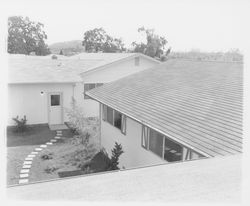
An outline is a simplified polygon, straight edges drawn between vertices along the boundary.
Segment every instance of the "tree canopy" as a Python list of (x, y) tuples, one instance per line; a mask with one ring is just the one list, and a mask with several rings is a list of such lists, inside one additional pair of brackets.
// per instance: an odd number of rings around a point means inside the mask
[(121, 39), (117, 38), (115, 38), (106, 33), (106, 31), (102, 28), (94, 28), (96, 29), (86, 31), (84, 34), (84, 38), (82, 44), (84, 47), (85, 45), (85, 51), (88, 52), (105, 52), (110, 53), (117, 52), (121, 52), (125, 50), (124, 45)]
[(141, 43), (135, 42), (133, 42), (132, 45), (134, 48), (133, 47), (133, 52), (138, 52), (142, 53), (151, 57), (156, 57), (160, 58), (161, 56), (162, 55), (167, 54), (171, 51), (170, 50), (169, 48), (166, 53), (165, 48), (167, 42), (166, 38), (155, 34), (153, 29), (145, 29), (144, 27), (140, 27), (138, 30), (139, 33), (142, 32), (146, 35), (146, 43), (140, 42)]
[(44, 25), (42, 24), (43, 23), (30, 21), (31, 20), (27, 17), (17, 16), (12, 16), (8, 18), (8, 51), (9, 53), (20, 54), (24, 54), (28, 55), (32, 52), (33, 52), (37, 55), (43, 56), (44, 55), (50, 54), (50, 52), (47, 44), (45, 44), (45, 40), (47, 39), (47, 35), (46, 34), (43, 30)]

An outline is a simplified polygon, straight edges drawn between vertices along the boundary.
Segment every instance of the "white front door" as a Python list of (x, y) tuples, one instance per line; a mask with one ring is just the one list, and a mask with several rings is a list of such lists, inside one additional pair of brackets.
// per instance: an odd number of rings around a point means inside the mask
[(49, 123), (50, 125), (57, 124), (61, 124), (63, 123), (62, 112), (62, 93), (56, 92), (54, 93), (49, 93), (48, 97), (49, 99), (49, 109), (48, 107), (49, 115)]

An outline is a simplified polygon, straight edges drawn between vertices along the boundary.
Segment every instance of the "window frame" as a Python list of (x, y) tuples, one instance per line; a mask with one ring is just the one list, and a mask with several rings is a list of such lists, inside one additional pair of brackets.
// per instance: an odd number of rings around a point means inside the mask
[[(147, 126), (142, 124), (141, 141), (141, 146), (146, 150), (151, 152), (155, 155), (168, 162), (165, 158), (165, 144), (166, 140), (167, 140), (176, 144), (180, 146), (182, 151), (181, 152), (181, 157), (183, 157), (183, 154), (184, 146), (173, 140), (169, 138), (165, 135)], [(157, 133), (162, 136), (163, 140), (162, 143), (162, 149), (161, 156), (152, 150), (150, 148), (150, 132), (151, 130)], [(180, 160), (172, 161), (171, 162), (185, 161), (184, 160), (186, 159), (181, 158)], [(195, 153), (199, 155), (199, 153), (195, 152)]]
[[(51, 94), (50, 97), (50, 106), (52, 107), (61, 106), (61, 99), (60, 94)], [(56, 97), (56, 99), (51, 98), (53, 97)]]
[[(126, 125), (127, 119), (125, 115), (118, 111), (106, 105), (102, 104), (102, 120), (108, 123), (117, 129), (123, 134), (126, 135)], [(115, 111), (116, 112), (121, 114), (121, 128), (116, 127), (114, 124), (115, 118), (114, 120), (115, 115)], [(113, 119), (112, 120), (112, 124), (109, 120), (108, 122), (108, 109), (109, 107), (112, 111), (112, 115)]]

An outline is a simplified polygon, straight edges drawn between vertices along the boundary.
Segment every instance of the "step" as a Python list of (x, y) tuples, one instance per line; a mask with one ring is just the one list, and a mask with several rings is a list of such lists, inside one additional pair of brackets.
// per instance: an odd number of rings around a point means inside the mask
[(23, 165), (31, 165), (32, 163), (32, 161), (24, 161)]
[(20, 173), (29, 173), (30, 170), (28, 169), (21, 169)]
[(23, 165), (23, 167), (21, 168), (26, 169), (30, 169), (31, 167), (31, 165)]
[(29, 174), (27, 173), (25, 174), (20, 174), (20, 178), (25, 178), (29, 177)]
[(20, 179), (19, 181), (19, 185), (20, 184), (28, 183), (28, 179)]
[(37, 155), (31, 154), (26, 157), (28, 157), (32, 158), (36, 156)]

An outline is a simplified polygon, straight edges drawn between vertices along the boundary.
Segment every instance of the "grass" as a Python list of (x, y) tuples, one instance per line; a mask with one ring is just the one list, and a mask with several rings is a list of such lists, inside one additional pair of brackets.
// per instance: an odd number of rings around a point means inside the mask
[[(99, 133), (99, 122), (97, 118), (93, 118), (89, 119), (85, 118), (85, 126), (90, 133), (90, 146), (88, 155), (85, 149), (80, 140), (69, 131), (71, 130), (63, 130), (63, 138), (56, 143), (48, 147), (41, 152), (34, 158), (30, 172), (29, 177), (29, 182), (33, 182), (54, 179), (59, 177), (58, 172), (62, 172), (69, 171), (79, 170), (82, 165), (89, 161), (92, 156), (100, 150)], [(19, 174), (25, 157), (33, 151), (38, 146), (45, 143), (55, 136), (55, 131), (50, 131), (48, 127), (42, 126), (43, 127), (37, 126), (39, 127), (34, 127), (25, 134), (28, 136), (22, 135), (18, 135), (12, 132), (11, 131), (7, 132), (7, 145), (10, 145), (7, 149), (7, 184), (10, 185), (17, 184), (18, 182)], [(44, 155), (48, 155), (51, 159), (44, 160), (42, 157)]]
[(28, 145), (38, 145), (43, 144), (48, 141), (55, 136), (56, 132), (49, 129), (48, 125), (31, 125), (33, 126), (28, 126), (28, 130), (22, 133), (15, 133), (13, 127), (8, 127), (7, 130), (7, 147), (27, 146)]

